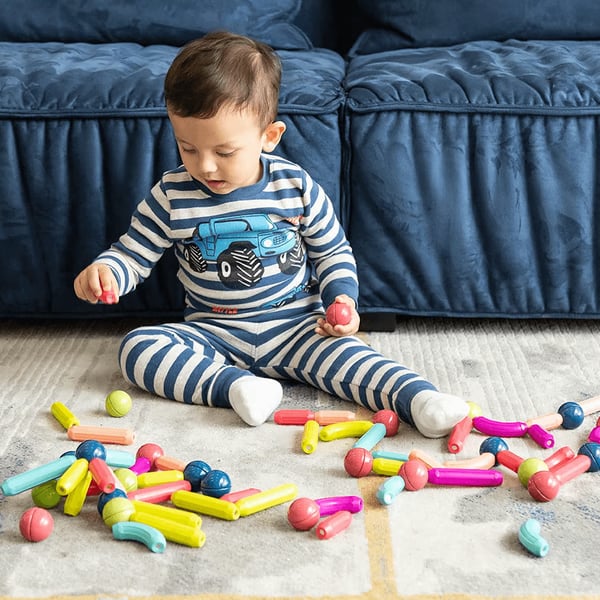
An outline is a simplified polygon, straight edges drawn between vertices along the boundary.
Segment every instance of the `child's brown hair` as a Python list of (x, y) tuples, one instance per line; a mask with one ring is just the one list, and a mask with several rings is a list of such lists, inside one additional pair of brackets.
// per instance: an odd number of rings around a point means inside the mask
[(249, 109), (257, 115), (260, 125), (263, 129), (277, 117), (282, 62), (272, 48), (265, 44), (247, 37), (227, 32), (214, 32), (185, 45), (174, 60), (167, 73), (164, 86), (167, 109), (180, 117), (212, 118), (223, 106), (241, 109)]

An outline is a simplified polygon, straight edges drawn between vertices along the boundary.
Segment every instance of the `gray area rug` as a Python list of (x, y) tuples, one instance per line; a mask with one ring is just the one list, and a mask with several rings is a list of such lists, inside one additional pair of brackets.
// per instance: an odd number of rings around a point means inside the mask
[[(270, 422), (256, 429), (244, 425), (232, 411), (176, 404), (132, 388), (123, 381), (115, 360), (120, 337), (137, 322), (0, 323), (0, 481), (55, 458), (76, 447), (50, 413), (51, 403), (61, 401), (85, 424), (134, 429), (136, 437), (130, 451), (147, 442), (158, 443), (167, 454), (185, 462), (200, 459), (230, 475), (234, 489), (253, 487), (265, 490), (284, 483), (296, 483), (300, 495), (314, 498), (357, 494), (364, 498), (365, 510), (355, 515), (349, 528), (330, 540), (318, 540), (314, 532), (296, 532), (287, 521), (287, 503), (232, 522), (206, 517), (202, 520), (207, 542), (199, 549), (170, 543), (163, 554), (154, 554), (136, 542), (116, 541), (98, 514), (95, 500), (89, 499), (79, 517), (64, 516), (60, 506), (53, 511), (55, 526), (51, 537), (39, 543), (26, 542), (19, 533), (19, 516), (33, 505), (30, 493), (0, 498), (0, 598), (137, 597), (380, 599), (385, 598), (600, 598), (598, 567), (600, 531), (600, 474), (588, 472), (563, 486), (557, 498), (544, 504), (534, 500), (513, 473), (503, 468), (504, 485), (492, 488), (429, 486), (419, 492), (402, 492), (391, 506), (382, 506), (374, 496), (384, 477), (376, 475), (354, 480), (344, 472), (343, 459), (354, 440), (322, 441), (312, 455), (301, 452), (301, 428), (280, 426)], [(400, 321), (394, 333), (365, 333), (371, 346), (421, 373), (442, 389), (477, 403), (487, 417), (505, 421), (524, 420), (555, 411), (565, 401), (578, 401), (600, 394), (600, 321), (501, 321), (408, 319)], [(418, 448), (441, 461), (475, 457), (485, 436), (472, 432), (458, 457), (447, 453), (446, 440), (427, 440), (403, 425), (397, 437), (384, 439), (377, 448), (402, 453)], [(600, 415), (589, 415), (577, 430), (555, 429), (556, 447), (544, 451), (527, 437), (508, 440), (511, 450), (523, 457), (545, 457), (561, 446), (581, 447)], [(365, 419), (369, 413), (305, 386), (285, 385), (285, 408), (352, 409)], [(530, 517), (538, 520), (551, 549), (543, 559), (528, 553), (518, 541), (518, 528)], [(133, 410), (120, 420), (108, 416), (103, 405), (107, 392), (123, 388), (133, 396)]]

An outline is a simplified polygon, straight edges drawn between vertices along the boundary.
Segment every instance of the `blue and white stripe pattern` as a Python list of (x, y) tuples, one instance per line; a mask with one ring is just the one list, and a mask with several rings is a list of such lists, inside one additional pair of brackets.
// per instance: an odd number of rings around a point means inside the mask
[(353, 255), (327, 195), (302, 168), (281, 158), (262, 155), (263, 177), (257, 184), (223, 195), (214, 195), (183, 168), (167, 172), (137, 208), (127, 233), (96, 260), (110, 265), (117, 279), (121, 296), (129, 292), (146, 278), (165, 250), (173, 246), (180, 265), (178, 275), (186, 293), (185, 322), (138, 328), (127, 335), (122, 343), (118, 360), (127, 380), (153, 393), (183, 402), (229, 407), (228, 389), (236, 379), (252, 374), (300, 381), (375, 410), (391, 407), (405, 421), (411, 424), (410, 403), (416, 392), (435, 388), (417, 374), (378, 354), (357, 337), (322, 337), (314, 332), (316, 320), (337, 295), (345, 294), (357, 300), (358, 286)]

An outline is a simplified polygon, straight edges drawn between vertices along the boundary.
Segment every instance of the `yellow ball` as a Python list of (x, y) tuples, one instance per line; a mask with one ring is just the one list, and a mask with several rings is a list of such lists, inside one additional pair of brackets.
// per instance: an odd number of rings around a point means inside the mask
[(129, 499), (122, 497), (115, 497), (106, 503), (102, 511), (102, 517), (105, 523), (109, 528), (117, 522), (128, 521), (131, 515), (135, 512), (135, 508), (133, 504)]
[(549, 469), (546, 463), (542, 459), (536, 458), (526, 458), (520, 465), (517, 472), (519, 480), (524, 487), (528, 487), (528, 482), (532, 475), (540, 471), (548, 471)]
[(117, 417), (123, 417), (129, 412), (132, 406), (132, 401), (130, 396), (126, 392), (119, 390), (115, 390), (106, 397), (105, 404), (106, 410), (110, 416)]
[(469, 411), (468, 415), (472, 418), (479, 417), (477, 416), (482, 416), (483, 412), (480, 406), (472, 401), (468, 401), (467, 404), (469, 407)]

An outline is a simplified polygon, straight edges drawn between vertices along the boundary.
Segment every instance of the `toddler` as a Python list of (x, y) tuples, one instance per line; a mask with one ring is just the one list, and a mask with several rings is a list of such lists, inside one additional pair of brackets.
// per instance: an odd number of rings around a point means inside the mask
[[(391, 409), (427, 437), (442, 437), (469, 412), (463, 399), (438, 392), (429, 381), (378, 353), (354, 335), (359, 328), (357, 275), (352, 252), (326, 192), (299, 166), (273, 154), (287, 127), (277, 119), (281, 66), (277, 53), (260, 42), (228, 32), (214, 32), (185, 46), (176, 57), (165, 78), (166, 106), (183, 165), (164, 174), (134, 211), (128, 231), (77, 276), (73, 285), (78, 298), (95, 304), (108, 291), (116, 301), (146, 279), (167, 248), (173, 247), (179, 264), (178, 277), (185, 290), (185, 312), (183, 322), (136, 328), (125, 336), (119, 350), (119, 363), (126, 380), (150, 392), (183, 402), (231, 408), (249, 425), (258, 426), (267, 420), (282, 400), (282, 387), (278, 380), (293, 379), (374, 410)], [(344, 303), (352, 310), (349, 324), (332, 326), (324, 319), (324, 309), (336, 301)]]

